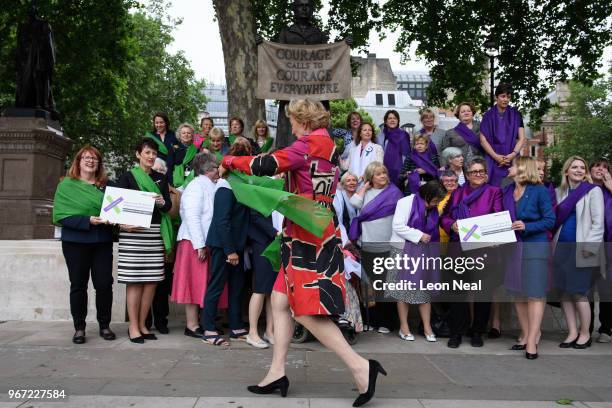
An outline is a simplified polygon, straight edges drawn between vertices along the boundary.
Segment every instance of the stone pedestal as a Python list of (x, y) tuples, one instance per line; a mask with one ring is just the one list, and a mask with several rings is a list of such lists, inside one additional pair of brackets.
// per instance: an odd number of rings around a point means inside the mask
[(59, 180), (65, 173), (65, 160), (72, 141), (64, 135), (58, 122), (51, 120), (45, 115), (37, 115), (34, 109), (29, 117), (24, 110), (6, 111), (0, 119), (0, 209), (0, 239), (26, 239), (53, 238), (54, 228), (51, 223), (52, 206), (54, 193)]

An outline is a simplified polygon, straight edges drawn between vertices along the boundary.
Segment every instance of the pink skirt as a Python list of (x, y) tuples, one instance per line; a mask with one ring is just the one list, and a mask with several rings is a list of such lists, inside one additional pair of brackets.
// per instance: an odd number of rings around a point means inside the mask
[[(198, 258), (198, 251), (193, 249), (192, 243), (188, 240), (181, 240), (177, 246), (177, 251), (175, 260), (173, 281), (171, 297), (172, 301), (179, 304), (196, 304), (203, 308), (204, 298), (209, 278), (209, 261), (210, 253), (206, 248), (207, 255), (206, 258), (202, 263)], [(228, 307), (228, 286), (226, 285), (220, 298), (218, 308), (225, 309)]]

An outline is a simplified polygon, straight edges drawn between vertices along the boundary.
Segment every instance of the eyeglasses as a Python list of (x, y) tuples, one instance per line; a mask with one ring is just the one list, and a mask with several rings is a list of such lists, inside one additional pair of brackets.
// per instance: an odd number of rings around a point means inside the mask
[(483, 176), (487, 174), (486, 170), (482, 169), (484, 170), (477, 170), (469, 171), (468, 174), (471, 175)]
[(84, 156), (80, 159), (83, 161), (89, 162), (93, 162), (95, 163), (99, 162), (99, 159), (95, 158), (97, 157), (88, 156)]

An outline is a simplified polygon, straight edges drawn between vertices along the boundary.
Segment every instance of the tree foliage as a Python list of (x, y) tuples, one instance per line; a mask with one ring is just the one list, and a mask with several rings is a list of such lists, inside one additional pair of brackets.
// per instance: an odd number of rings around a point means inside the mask
[[(137, 139), (151, 126), (151, 117), (156, 110), (167, 111), (174, 124), (180, 121), (194, 121), (205, 102), (202, 92), (203, 83), (196, 80), (187, 60), (181, 53), (171, 54), (166, 49), (172, 41), (172, 27), (180, 22), (168, 19), (164, 0), (153, 0), (147, 10), (134, 0), (109, 0), (102, 2), (94, 0), (73, 1), (49, 0), (38, 4), (38, 14), (52, 25), (56, 48), (56, 63), (53, 81), (53, 90), (61, 123), (66, 135), (75, 141), (75, 149), (86, 143), (95, 145), (111, 158), (118, 170), (126, 168), (133, 159), (132, 147)], [(2, 0), (0, 11), (0, 59), (7, 63), (0, 64), (0, 110), (13, 105), (15, 93), (15, 54), (17, 25), (26, 19), (29, 1)]]
[(374, 123), (372, 118), (368, 112), (358, 107), (356, 101), (352, 98), (349, 99), (330, 101), (331, 121), (331, 127), (336, 128), (345, 129), (347, 118), (350, 113), (355, 111), (360, 114), (364, 123), (369, 123), (373, 125), (375, 132), (378, 128)]
[[(496, 81), (511, 82), (516, 92), (516, 98), (523, 108), (532, 108), (539, 105), (556, 81), (571, 78), (589, 85), (596, 79), (603, 50), (611, 42), (610, 19), (612, 12), (612, 3), (593, 0), (570, 2), (555, 0), (532, 1), (522, 0), (502, 0), (494, 2), (435, 0), (390, 0), (383, 5), (384, 29), (401, 30), (395, 49), (406, 61), (411, 44), (417, 43), (416, 53), (430, 65), (431, 84), (428, 90), (428, 99), (432, 104), (442, 106), (466, 100), (474, 101), (484, 110), (488, 104), (488, 88), (483, 86), (488, 74), (488, 59), (483, 44), (489, 37), (499, 45), (498, 65), (495, 75)], [(542, 110), (533, 113), (542, 114)]]
[(555, 129), (556, 136), (554, 146), (548, 149), (547, 153), (551, 154), (553, 161), (553, 169), (560, 169), (563, 162), (572, 155), (578, 155), (590, 162), (602, 158), (612, 159), (612, 77), (597, 81), (591, 86), (586, 86), (577, 82), (571, 82), (569, 86), (570, 94), (566, 105), (562, 108), (556, 108), (554, 114), (557, 120), (561, 120), (565, 122)]

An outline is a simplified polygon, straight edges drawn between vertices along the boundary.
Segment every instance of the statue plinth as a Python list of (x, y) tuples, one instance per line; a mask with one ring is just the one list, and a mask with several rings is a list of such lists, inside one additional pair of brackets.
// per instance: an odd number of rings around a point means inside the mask
[(59, 180), (65, 173), (64, 163), (72, 141), (64, 135), (58, 122), (51, 120), (48, 112), (39, 110), (14, 108), (6, 111), (0, 118), (0, 209), (0, 239), (39, 239), (52, 238), (54, 233), (51, 219), (54, 193)]

